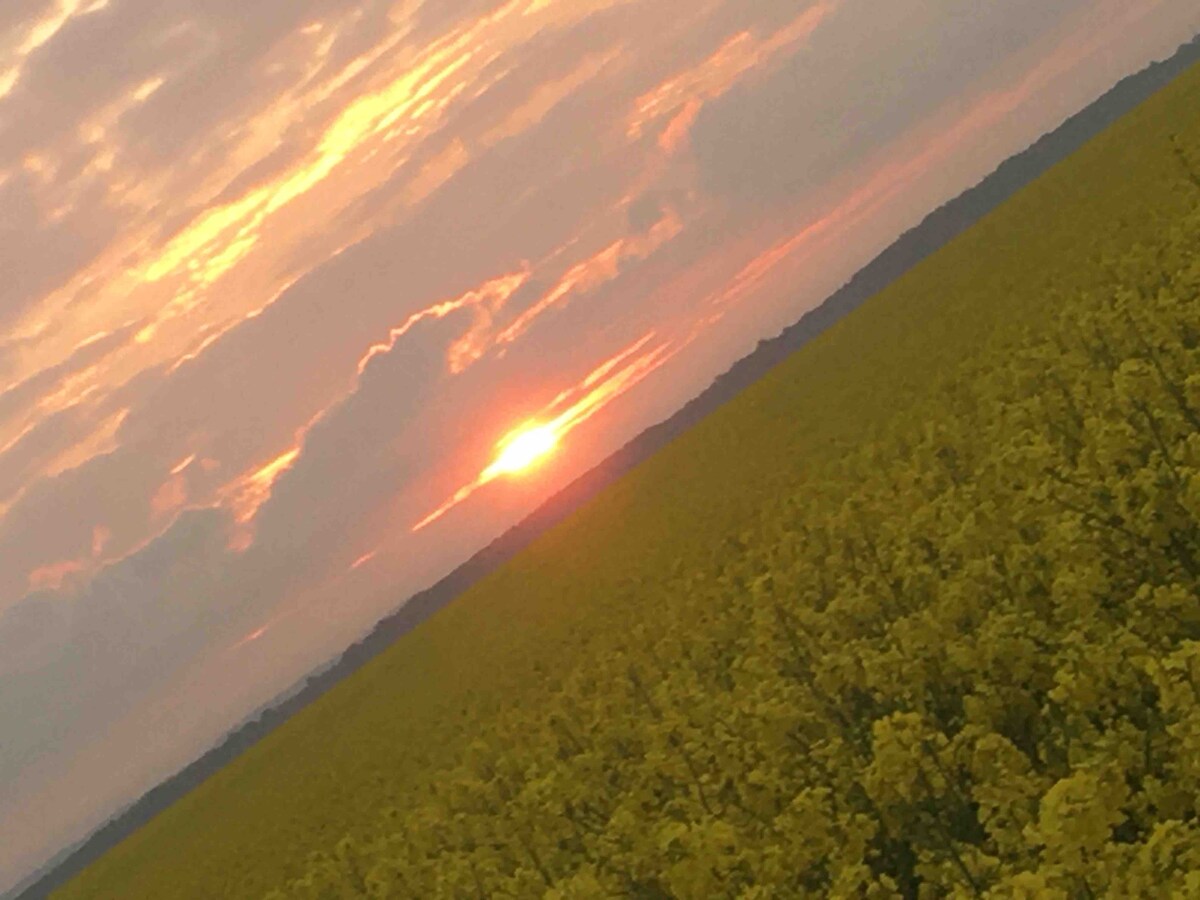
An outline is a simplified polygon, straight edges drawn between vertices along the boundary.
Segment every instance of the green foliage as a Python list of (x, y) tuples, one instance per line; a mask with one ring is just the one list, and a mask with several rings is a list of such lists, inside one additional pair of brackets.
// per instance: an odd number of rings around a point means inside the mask
[(1175, 159), (1179, 145), (1200, 146), (1200, 71), (1194, 71), (853, 315), (437, 616), (68, 886), (60, 896), (592, 898), (957, 897), (1032, 898), (1200, 896), (1200, 230), (1200, 194)]

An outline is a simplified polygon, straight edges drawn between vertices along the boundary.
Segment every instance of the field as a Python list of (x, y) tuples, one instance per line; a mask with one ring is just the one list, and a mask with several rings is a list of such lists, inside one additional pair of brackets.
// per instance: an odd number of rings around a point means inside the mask
[(58, 898), (439, 897), (1200, 896), (1200, 88), (1196, 67), (620, 481), (55, 893)]

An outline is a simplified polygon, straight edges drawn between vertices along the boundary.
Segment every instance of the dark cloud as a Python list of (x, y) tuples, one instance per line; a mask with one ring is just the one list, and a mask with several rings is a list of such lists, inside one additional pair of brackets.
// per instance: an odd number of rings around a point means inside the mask
[(27, 677), (41, 671), (64, 653), (67, 648), (70, 616), (67, 608), (53, 592), (40, 592), (30, 594), (0, 614), (0, 676), (9, 679), (19, 676)]
[(720, 196), (759, 207), (809, 192), (883, 147), (950, 99), (959, 97), (972, 79), (990, 74), (1005, 60), (1060, 23), (1081, 4), (1080, 0), (1052, 5), (1035, 0), (983, 5), (955, 0), (903, 0), (882, 4), (860, 0), (843, 4), (816, 30), (810, 41), (768, 77), (739, 85), (703, 109), (693, 129), (693, 146), (707, 188)]
[[(325, 71), (338, 71), (394, 32), (396, 26), (390, 16), (394, 5), (386, 0), (365, 0), (352, 5), (357, 17), (350, 22), (342, 25), (322, 62)], [(360, 77), (369, 75), (375, 70), (369, 66), (363, 69)], [(386, 58), (375, 65), (386, 64)], [(452, 5), (440, 3), (436, 6)]]
[(104, 335), (76, 349), (63, 361), (36, 373), (0, 393), (0, 421), (18, 412), (60, 383), (63, 379), (81, 371), (98, 362), (119, 347), (125, 344), (143, 323), (137, 322)]
[(148, 465), (144, 455), (129, 449), (98, 455), (80, 466), (32, 484), (0, 522), (0, 559), (5, 560), (0, 572), (0, 604), (24, 591), (27, 574), (37, 568), (90, 556), (94, 529), (99, 526), (112, 531), (112, 548), (117, 552), (135, 545), (147, 533), (150, 515), (150, 499), (163, 478), (161, 466)]
[[(163, 370), (152, 366), (113, 388), (99, 400), (81, 402), (42, 419), (0, 456), (0, 502), (23, 488), (24, 492), (0, 522), (0, 608), (24, 591), (28, 573), (41, 567), (90, 557), (94, 528), (102, 527), (111, 533), (106, 546), (110, 556), (122, 554), (141, 543), (152, 529), (150, 500), (169, 468), (184, 451), (187, 435), (160, 434), (149, 440), (127, 443), (50, 477), (39, 477), (45, 466), (86, 440), (115, 416), (146, 402), (162, 384)], [(100, 358), (124, 337), (123, 330), (80, 349), (64, 365), (64, 372)]]
[(95, 423), (82, 410), (71, 408), (59, 412), (38, 421), (31, 430), (23, 434), (0, 458), (0, 502), (7, 501), (36, 476), (43, 465), (79, 442), (86, 434), (88, 426)]
[(38, 192), (29, 175), (23, 171), (17, 171), (0, 188), (0, 272), (5, 273), (0, 288), (0, 328), (12, 322), (34, 302), (61, 285), (97, 254), (116, 231), (116, 226), (100, 192), (94, 191), (80, 199), (79, 204), (90, 215), (72, 215), (53, 223), (39, 201)]
[[(159, 91), (120, 119), (127, 154), (143, 162), (175, 161), (206, 138), (209, 145), (221, 122), (238, 119), (289, 84), (290, 73), (267, 74), (261, 61), (279, 40), (310, 21), (349, 10), (345, 0), (304, 0), (268, 6), (223, 0), (190, 0), (167, 4), (146, 0), (125, 0), (88, 15), (71, 18), (54, 38), (32, 54), (13, 93), (0, 107), (0, 117), (9, 125), (0, 141), (0, 158), (12, 157), (61, 137), (87, 117), (151, 77), (167, 78)], [(381, 1), (361, 5), (366, 23), (378, 23)], [(355, 49), (363, 45), (352, 38), (344, 43)]]
[(684, 191), (659, 188), (652, 188), (631, 201), (626, 211), (626, 215), (630, 230), (638, 233), (647, 232), (654, 225), (660, 221), (669, 209), (679, 209), (687, 204), (688, 201)]
[(240, 599), (220, 590), (229, 555), (225, 547), (228, 522), (222, 511), (193, 510), (181, 515), (169, 530), (140, 551), (104, 570), (83, 591), (32, 593), (0, 614), (0, 692), (0, 721), (21, 727), (6, 727), (4, 741), (0, 743), (0, 784), (16, 784), (23, 769), (37, 762), (39, 755), (76, 744), (134, 706), (143, 695), (194, 659), (204, 649), (228, 640)]
[(292, 444), (297, 426), (330, 405), (352, 386), (357, 364), (370, 345), (387, 337), (388, 331), (425, 306), (463, 292), (496, 273), (495, 260), (485, 253), (472, 263), (451, 269), (449, 248), (435, 237), (408, 226), (374, 235), (304, 276), (258, 317), (246, 321), (221, 337), (196, 359), (180, 367), (151, 398), (134, 410), (123, 426), (120, 440), (136, 445), (156, 443), (164, 435), (178, 436), (194, 451), (218, 460), (229, 477)]
[[(235, 201), (255, 189), (266, 185), (289, 170), (303, 159), (306, 153), (310, 152), (321, 136), (321, 129), (312, 123), (305, 121), (296, 123), (280, 136), (276, 148), (236, 175), (207, 205), (217, 207)], [(196, 212), (189, 210), (186, 218), (180, 224), (191, 222)], [(164, 229), (165, 233), (170, 233), (170, 229)]]
[(330, 565), (363, 535), (373, 532), (373, 514), (436, 462), (433, 449), (443, 445), (438, 439), (436, 419), (430, 412), (444, 403), (445, 347), (464, 330), (472, 312), (464, 311), (442, 319), (423, 319), (399, 340), (392, 351), (372, 358), (353, 393), (330, 410), (311, 430), (296, 463), (276, 480), (270, 499), (258, 514), (256, 543), (246, 556), (242, 570), (255, 582), (256, 592), (265, 590), (262, 575), (273, 582), (267, 592), (276, 594), (330, 573)]
[[(161, 33), (180, 20), (172, 16), (162, 4), (115, 3), (96, 13), (69, 20), (54, 38), (35, 51), (24, 64), (20, 81), (0, 106), (0, 121), (8, 125), (0, 137), (0, 157), (12, 158), (59, 139), (71, 132), (83, 121), (141, 81), (175, 68), (194, 51), (191, 41), (183, 48), (174, 40), (160, 41)], [(89, 77), (78, 77), (81, 71), (87, 72)]]
[[(389, 233), (402, 245), (426, 247), (421, 267), (468, 264), (487, 275), (497, 274), (496, 266), (509, 267), (522, 258), (535, 259), (553, 249), (566, 235), (575, 234), (629, 182), (640, 162), (635, 150), (596, 154), (597, 131), (621, 108), (592, 88), (565, 99), (534, 128), (501, 142), (473, 160), (440, 188), (412, 220)], [(348, 208), (333, 225), (340, 228), (378, 219), (403, 190), (414, 172), (407, 168)], [(487, 259), (486, 268), (479, 270), (475, 263)]]

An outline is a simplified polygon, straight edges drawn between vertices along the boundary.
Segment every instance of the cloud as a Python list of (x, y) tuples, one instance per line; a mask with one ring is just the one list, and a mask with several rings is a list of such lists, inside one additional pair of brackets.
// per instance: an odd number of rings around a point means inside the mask
[[(0, 153), (5, 155), (45, 143), (84, 121), (146, 79), (162, 75), (167, 81), (148, 102), (126, 113), (121, 124), (140, 151), (163, 158), (175, 154), (211, 130), (218, 121), (235, 117), (281, 87), (259, 68), (262, 59), (276, 43), (310, 21), (346, 9), (341, 0), (298, 0), (273, 9), (226, 0), (164, 4), (146, 0), (115, 1), (95, 13), (71, 18), (53, 38), (31, 55), (13, 92), (2, 108), (5, 119), (26, 121), (28, 125), (0, 142)], [(370, 2), (364, 10), (376, 10), (382, 4)]]
[(647, 232), (667, 215), (668, 210), (680, 208), (686, 201), (681, 191), (666, 189), (651, 189), (635, 198), (627, 207), (626, 214), (630, 230), (634, 232)]
[(0, 614), (0, 716), (6, 736), (0, 747), (0, 784), (16, 785), (27, 767), (73, 746), (137, 703), (138, 698), (196, 657), (203, 649), (229, 639), (241, 598), (223, 593), (221, 582), (230, 556), (224, 545), (229, 520), (221, 511), (208, 509), (185, 512), (165, 534), (134, 554), (104, 569), (83, 590), (34, 592)]
[(808, 193), (881, 149), (926, 116), (959, 95), (972, 78), (990, 74), (1007, 59), (1067, 18), (1082, 2), (1046, 4), (1036, 0), (965, 6), (952, 0), (903, 0), (883, 5), (857, 0), (841, 4), (818, 28), (811, 40), (769, 75), (744, 82), (704, 107), (693, 128), (692, 143), (705, 186), (720, 197), (759, 208)]
[(164, 380), (153, 395), (135, 408), (122, 428), (121, 441), (144, 448), (170, 439), (172, 461), (193, 452), (218, 461), (226, 479), (268, 461), (294, 444), (298, 429), (339, 400), (353, 387), (359, 361), (368, 347), (409, 314), (433, 301), (461, 293), (493, 273), (483, 267), (497, 264), (496, 253), (485, 245), (473, 258), (452, 266), (457, 246), (425, 218), (374, 234), (301, 278), (260, 315), (241, 322)]
[(29, 675), (43, 669), (66, 650), (68, 642), (69, 614), (66, 604), (60, 603), (53, 592), (32, 593), (0, 614), (0, 674), (8, 679)]
[(72, 407), (36, 422), (0, 454), (0, 503), (6, 502), (25, 486), (35, 479), (41, 467), (57, 455), (68, 450), (82, 439), (90, 425), (97, 423), (81, 409)]
[(18, 413), (69, 377), (82, 371), (95, 364), (131, 339), (140, 326), (140, 322), (121, 327), (111, 332), (100, 332), (79, 346), (62, 362), (43, 369), (6, 389), (0, 392), (0, 422)]
[(115, 232), (116, 226), (102, 198), (95, 195), (81, 199), (80, 205), (93, 215), (75, 216), (51, 220), (51, 212), (41, 202), (35, 174), (19, 169), (0, 185), (0, 271), (4, 272), (4, 299), (0, 306), (0, 328), (11, 323), (36, 300), (65, 281), (96, 254)]
[(221, 206), (232, 203), (241, 197), (274, 181), (299, 164), (305, 154), (309, 153), (320, 137), (320, 129), (310, 121), (301, 121), (292, 124), (278, 138), (274, 149), (244, 169), (228, 182), (211, 202), (213, 206)]
[(26, 26), (42, 18), (49, 10), (53, 4), (53, 0), (9, 0), (0, 6), (0, 46), (4, 46), (10, 42), (14, 43), (23, 29), (17, 26)]
[[(181, 458), (194, 452), (220, 465), (216, 473), (188, 472), (188, 496), (205, 503), (219, 484), (268, 461), (293, 445), (298, 427), (322, 413), (351, 387), (361, 352), (411, 309), (459, 292), (517, 264), (524, 254), (546, 254), (614, 195), (630, 177), (627, 159), (597, 160), (587, 180), (562, 167), (548, 180), (543, 163), (526, 170), (530, 154), (546, 162), (560, 158), (565, 135), (583, 134), (597, 122), (594, 107), (575, 103), (550, 112), (531, 133), (510, 140), (505, 152), (491, 154), (459, 174), (414, 219), (377, 232), (300, 279), (263, 312), (228, 331), (132, 407), (118, 434), (120, 446), (101, 460), (38, 487), (0, 523), (0, 545), (23, 573), (82, 556), (93, 525), (104, 524), (114, 530), (113, 548), (131, 547), (137, 529), (154, 519), (153, 497), (163, 497), (164, 473)], [(37, 523), (67, 512), (64, 502), (90, 521), (60, 532)], [(106, 479), (128, 493), (121, 504), (98, 484)], [(65, 417), (37, 434), (45, 442), (70, 419)], [(510, 184), (526, 183), (531, 189), (514, 204)], [(524, 291), (513, 302), (536, 302), (538, 295)], [(566, 45), (572, 51), (585, 36), (575, 31)], [(24, 462), (34, 459), (35, 441), (30, 440)], [(32, 499), (42, 497), (47, 512), (38, 513)], [(429, 351), (444, 359), (445, 345)], [(572, 54), (563, 52), (564, 72)], [(480, 114), (480, 128), (491, 124)]]
[(93, 529), (97, 526), (108, 527), (117, 535), (117, 543), (128, 547), (145, 533), (149, 498), (155, 487), (155, 476), (137, 459), (130, 454), (105, 453), (92, 459), (83, 465), (31, 485), (0, 522), (0, 557), (5, 561), (0, 573), (0, 604), (24, 593), (28, 574), (37, 569), (91, 556)]
[(435, 36), (449, 30), (456, 22), (474, 20), (504, 5), (505, 0), (457, 0), (453, 3), (441, 2), (423, 2), (418, 9), (413, 24), (413, 36), (418, 38)]
[(22, 492), (0, 519), (0, 610), (24, 593), (29, 574), (37, 569), (85, 559), (90, 572), (102, 561), (94, 551), (95, 528), (108, 531), (103, 558), (115, 558), (132, 551), (168, 523), (153, 523), (150, 501), (163, 476), (178, 459), (179, 436), (159, 435), (158, 440), (127, 444), (118, 437), (131, 408), (146, 401), (162, 378), (162, 370), (151, 368), (118, 385), (100, 399), (74, 405), (37, 423), (0, 458), (0, 482), (7, 490), (19, 482)]
[(344, 564), (350, 548), (381, 533), (380, 513), (427, 471), (439, 465), (439, 449), (447, 446), (447, 433), (459, 425), (438, 412), (452, 407), (456, 416), (472, 416), (471, 403), (463, 404), (450, 383), (446, 365), (446, 348), (466, 329), (471, 313), (465, 309), (441, 319), (421, 319), (386, 351), (370, 356), (354, 390), (312, 426), (293, 465), (278, 478), (255, 523), (256, 538), (240, 566), (258, 593), (282, 595), (287, 589), (327, 577)]

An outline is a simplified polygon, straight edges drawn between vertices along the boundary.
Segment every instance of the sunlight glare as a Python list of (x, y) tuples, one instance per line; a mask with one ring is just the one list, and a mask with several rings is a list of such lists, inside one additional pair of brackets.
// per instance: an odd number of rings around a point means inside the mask
[(485, 476), (503, 474), (513, 474), (525, 471), (551, 452), (558, 445), (558, 436), (549, 425), (540, 425), (527, 428), (519, 432), (505, 443), (496, 459), (485, 471)]

